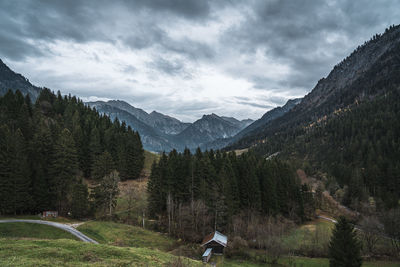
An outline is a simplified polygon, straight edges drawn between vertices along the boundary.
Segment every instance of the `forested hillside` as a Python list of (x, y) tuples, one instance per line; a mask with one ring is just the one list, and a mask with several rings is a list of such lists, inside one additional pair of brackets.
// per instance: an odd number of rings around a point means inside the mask
[(193, 156), (187, 148), (183, 153), (178, 153), (174, 150), (168, 154), (163, 154), (159, 162), (152, 165), (152, 173), (148, 184), (149, 200), (149, 211), (152, 217), (158, 217), (162, 227), (171, 233), (182, 238), (197, 241), (214, 228), (219, 230), (232, 231), (236, 220), (247, 220), (259, 216), (270, 216), (280, 214), (295, 221), (301, 222), (314, 213), (314, 205), (309, 188), (305, 185), (301, 186), (290, 166), (282, 162), (274, 160), (267, 160), (252, 153), (247, 153), (237, 156), (233, 152), (227, 153), (208, 151), (202, 153), (199, 149)]
[[(291, 111), (275, 121), (268, 127), (257, 133), (257, 141), (253, 143), (254, 150), (265, 157), (280, 151), (280, 157), (309, 162), (310, 171), (321, 171), (328, 174), (330, 182), (326, 185), (333, 195), (339, 189), (344, 190), (344, 196), (337, 196), (343, 203), (357, 209), (360, 202), (366, 202), (369, 196), (375, 197), (375, 203), (378, 208), (394, 208), (398, 206), (400, 195), (400, 167), (398, 162), (400, 147), (399, 139), (400, 133), (399, 115), (400, 87), (400, 26), (392, 26), (382, 35), (376, 35), (368, 42), (358, 48), (347, 58), (336, 66), (326, 79), (321, 79), (311, 93), (305, 97), (303, 101)], [(248, 144), (249, 139), (242, 139), (241, 145)]]
[(397, 207), (400, 196), (400, 167), (399, 163), (400, 153), (400, 93), (398, 89), (364, 103), (360, 103), (350, 108), (338, 111), (330, 118), (304, 128), (297, 128), (292, 131), (268, 139), (265, 144), (255, 146), (254, 150), (260, 154), (269, 154), (281, 151), (280, 157), (305, 160), (310, 163), (310, 172), (321, 169), (335, 179), (327, 186), (333, 195), (337, 190), (347, 184), (348, 188), (343, 199), (343, 203), (357, 209), (358, 201), (366, 201), (369, 196), (374, 196), (379, 208), (392, 208)]
[[(68, 213), (75, 208), (82, 212), (88, 209), (88, 189), (81, 179), (85, 178), (101, 179), (113, 169), (118, 171), (120, 179), (124, 180), (137, 178), (142, 168), (144, 159), (142, 145), (138, 133), (117, 120), (113, 122), (106, 116), (100, 115), (75, 97), (56, 95), (47, 89), (43, 89), (36, 102), (32, 104), (29, 96), (24, 97), (18, 90), (14, 94), (11, 90), (0, 99), (0, 214), (9, 214), (34, 213), (46, 210), (57, 210), (62, 214)], [(101, 199), (99, 190), (95, 190), (98, 194), (96, 200)]]

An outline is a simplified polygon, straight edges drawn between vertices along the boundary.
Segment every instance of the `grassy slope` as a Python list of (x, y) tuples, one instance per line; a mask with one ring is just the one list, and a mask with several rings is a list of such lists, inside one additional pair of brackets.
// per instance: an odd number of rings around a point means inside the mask
[(151, 171), (151, 167), (154, 161), (158, 161), (160, 157), (160, 155), (150, 152), (145, 150), (144, 152), (145, 158), (143, 170), (145, 176), (147, 177), (150, 175)]
[(51, 226), (45, 225), (17, 222), (19, 223), (0, 223), (0, 238), (19, 238), (23, 237), (25, 238), (48, 239), (68, 239), (79, 240), (75, 236), (65, 231)]
[[(125, 248), (106, 245), (96, 245), (82, 242), (63, 239), (57, 240), (26, 240), (0, 239), (0, 266), (95, 266), (169, 266), (172, 262), (176, 262), (178, 258), (170, 254), (156, 250), (144, 248)], [(189, 266), (202, 266), (199, 262), (188, 259), (182, 259)]]
[(103, 244), (115, 245), (122, 246), (139, 247), (157, 249), (164, 251), (170, 251), (174, 245), (175, 241), (165, 235), (138, 227), (129, 225), (110, 222), (88, 222), (78, 227), (77, 229), (88, 236)]
[[(303, 248), (310, 247), (314, 245), (321, 246), (327, 245), (329, 242), (333, 228), (334, 228), (334, 223), (322, 219), (318, 219), (311, 222), (309, 222), (293, 230), (291, 233), (284, 237), (284, 243), (285, 247), (293, 251), (301, 250), (299, 249)], [(314, 244), (315, 238), (318, 238), (318, 244)]]

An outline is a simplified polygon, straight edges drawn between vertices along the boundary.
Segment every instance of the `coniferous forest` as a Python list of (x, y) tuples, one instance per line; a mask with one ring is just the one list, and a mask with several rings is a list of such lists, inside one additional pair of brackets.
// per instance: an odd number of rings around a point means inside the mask
[(265, 144), (254, 147), (257, 154), (267, 154), (281, 151), (280, 156), (288, 158), (301, 159), (303, 165), (311, 175), (315, 171), (320, 170), (328, 174), (328, 180), (326, 186), (332, 195), (341, 188), (345, 187), (345, 193), (341, 200), (345, 205), (360, 210), (359, 203), (366, 202), (369, 196), (375, 197), (378, 210), (397, 208), (400, 197), (400, 187), (399, 183), (400, 171), (399, 159), (400, 155), (400, 139), (399, 104), (400, 94), (398, 90), (392, 90), (384, 94), (372, 99), (338, 110), (328, 119), (306, 127), (299, 127), (283, 134), (271, 137)]
[[(88, 186), (83, 182), (83, 178), (88, 178), (100, 183), (102, 178), (113, 170), (117, 170), (119, 179), (124, 180), (137, 178), (142, 170), (144, 158), (144, 153), (140, 139), (139, 134), (116, 119), (113, 123), (106, 115), (101, 115), (95, 110), (88, 107), (76, 97), (56, 95), (47, 89), (43, 89), (35, 103), (31, 102), (29, 96), (24, 97), (18, 90), (14, 93), (10, 91), (0, 99), (0, 214), (24, 214), (41, 212), (45, 210), (57, 210), (61, 215), (76, 211), (73, 216), (86, 216), (90, 208)], [(92, 197), (100, 202), (101, 196), (98, 190), (94, 190), (98, 194)]]
[(183, 153), (179, 153), (174, 150), (168, 154), (163, 153), (158, 163), (154, 163), (148, 184), (149, 202), (149, 211), (151, 216), (159, 219), (167, 231), (180, 237), (195, 240), (213, 229), (232, 231), (235, 218), (239, 217), (248, 219), (256, 214), (263, 216), (275, 216), (279, 214), (298, 222), (306, 220), (314, 211), (314, 200), (307, 185), (303, 185), (297, 180), (294, 170), (286, 163), (276, 160), (267, 160), (252, 153), (247, 153), (237, 156), (234, 152), (226, 153), (210, 151), (202, 152), (198, 149), (194, 155), (187, 148)]

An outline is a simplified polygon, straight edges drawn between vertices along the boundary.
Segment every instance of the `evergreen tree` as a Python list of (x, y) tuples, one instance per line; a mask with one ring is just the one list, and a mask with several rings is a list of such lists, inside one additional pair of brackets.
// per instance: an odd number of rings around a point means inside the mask
[(103, 206), (105, 215), (107, 212), (110, 217), (112, 214), (112, 209), (116, 207), (117, 202), (117, 198), (119, 191), (118, 184), (120, 180), (119, 173), (114, 170), (109, 174), (103, 177), (100, 183), (95, 189), (95, 195), (94, 195), (97, 206), (99, 207)]
[(72, 135), (68, 129), (64, 129), (59, 135), (58, 139), (55, 145), (55, 149), (53, 157), (53, 162), (52, 166), (51, 173), (54, 178), (53, 190), (55, 191), (57, 199), (57, 208), (60, 213), (66, 213), (67, 204), (69, 190), (71, 185), (75, 182), (75, 178), (77, 174), (78, 166), (77, 154), (74, 141)]
[(98, 156), (97, 157), (94, 162), (92, 168), (92, 178), (98, 181), (102, 179), (107, 175), (109, 175), (112, 171), (116, 169), (112, 158), (110, 153), (108, 151), (104, 151), (103, 153)]
[(84, 184), (82, 182), (78, 182), (73, 186), (72, 191), (72, 196), (71, 207), (72, 217), (77, 218), (82, 218), (86, 216), (88, 212), (89, 207), (88, 192), (88, 187)]
[(361, 245), (357, 237), (353, 227), (348, 221), (345, 217), (340, 217), (333, 231), (331, 239), (329, 246), (329, 261), (331, 267), (360, 267), (362, 264), (362, 259), (360, 254), (361, 250)]
[(11, 138), (11, 134), (9, 129), (7, 125), (2, 125), (0, 128), (0, 213), (5, 214), (10, 213), (10, 209), (12, 196), (12, 177), (11, 158), (12, 154), (11, 141), (10, 143)]
[(18, 129), (13, 135), (11, 140), (12, 144), (11, 166), (11, 173), (10, 173), (13, 186), (12, 187), (12, 193), (11, 198), (12, 204), (10, 208), (12, 209), (14, 214), (21, 214), (25, 211), (29, 209), (31, 205), (30, 182), (30, 177), (26, 145), (21, 131)]
[(52, 190), (54, 189), (53, 176), (49, 174), (53, 160), (52, 156), (54, 149), (53, 141), (50, 130), (41, 117), (39, 120), (38, 124), (37, 122), (36, 132), (31, 143), (31, 149), (30, 158), (32, 173), (32, 195), (35, 208), (33, 210), (36, 212), (41, 212), (45, 210), (53, 209), (55, 208), (56, 196)]
[[(116, 162), (119, 156), (117, 150), (122, 147), (127, 152), (124, 158), (127, 171), (127, 178), (136, 178), (140, 172), (143, 165), (144, 153), (138, 133), (133, 131), (117, 121), (113, 123), (107, 116), (99, 114), (74, 96), (63, 97), (60, 92), (56, 95), (48, 89), (43, 89), (34, 106), (32, 106), (28, 95), (25, 99), (19, 90), (14, 93), (10, 90), (0, 98), (0, 214), (31, 213), (57, 209), (63, 214), (67, 213), (73, 207), (71, 194), (78, 175), (89, 178), (94, 158), (98, 158), (102, 152), (108, 150), (111, 154), (111, 161)], [(105, 175), (99, 175), (100, 179)]]

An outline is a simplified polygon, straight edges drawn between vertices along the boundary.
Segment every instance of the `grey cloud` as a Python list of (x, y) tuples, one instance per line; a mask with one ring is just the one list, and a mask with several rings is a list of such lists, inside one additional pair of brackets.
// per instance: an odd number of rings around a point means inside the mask
[[(1, 0), (0, 5), (0, 56), (13, 61), (24, 61), (26, 57), (52, 57), (48, 44), (54, 44), (59, 40), (73, 43), (104, 42), (125, 49), (127, 53), (136, 53), (149, 57), (147, 66), (156, 80), (164, 78), (160, 74), (189, 78), (198, 66), (249, 81), (261, 96), (255, 101), (245, 97), (233, 99), (229, 104), (242, 104), (245, 110), (256, 110), (284, 104), (286, 97), (302, 95), (309, 91), (321, 77), (326, 76), (331, 68), (345, 57), (358, 45), (390, 25), (399, 23), (400, 6), (397, 0), (372, 1), (368, 0), (349, 1), (345, 0), (316, 1), (306, 0), (265, 0), (242, 1), (228, 0), (224, 1), (180, 0), (121, 0), (117, 1), (101, 0)], [(126, 88), (119, 90), (105, 85), (97, 90), (100, 97), (129, 99), (138, 106), (144, 108), (150, 107), (168, 114), (198, 117), (198, 113), (210, 113), (221, 109), (221, 98), (214, 102), (171, 99), (170, 104), (155, 95), (137, 96)], [(227, 29), (222, 27), (218, 39), (212, 40), (213, 46), (197, 38), (193, 40), (190, 32), (175, 36), (170, 33), (170, 28), (180, 24), (206, 27), (215, 22), (235, 21), (235, 12), (228, 14), (231, 8), (245, 17)], [(91, 96), (94, 82), (79, 76), (61, 77), (54, 73), (37, 73), (41, 78), (42, 85), (68, 90), (83, 96)], [(241, 63), (250, 66), (251, 62), (242, 62), (242, 58), (253, 59), (261, 50), (272, 63), (288, 67), (289, 71), (278, 77), (263, 74), (259, 69), (254, 73), (248, 68), (241, 68)], [(136, 66), (117, 66), (115, 70), (126, 74), (126, 81), (135, 86), (144, 86), (138, 77), (132, 77), (136, 70)], [(93, 58), (101, 65), (102, 55), (93, 54)], [(267, 62), (256, 66), (268, 70), (271, 66)], [(262, 94), (269, 93), (269, 97), (261, 98)], [(228, 69), (227, 64), (236, 66)]]
[(151, 70), (152, 69), (156, 69), (164, 73), (171, 75), (177, 75), (182, 73), (185, 71), (185, 67), (183, 63), (181, 61), (175, 60), (167, 60), (161, 57), (159, 57), (154, 60), (148, 64)]
[(276, 106), (280, 106), (284, 104), (285, 104), (288, 99), (285, 97), (280, 96), (276, 95), (270, 95), (272, 96), (261, 97), (261, 100), (263, 100), (267, 102), (275, 104)]
[(132, 65), (124, 65), (126, 66), (122, 66), (121, 69), (124, 73), (128, 74), (132, 74), (136, 72), (137, 70), (137, 68)]
[[(323, 76), (339, 61), (348, 54), (362, 41), (376, 33), (382, 31), (396, 20), (396, 14), (400, 14), (400, 5), (395, 1), (386, 1), (382, 2), (370, 1), (309, 1), (305, 0), (293, 1), (285, 1), (275, 0), (273, 1), (256, 1), (245, 21), (240, 25), (232, 27), (223, 37), (223, 43), (237, 44), (240, 50), (249, 53), (253, 53), (259, 48), (265, 49), (266, 55), (278, 62), (291, 66), (293, 73), (280, 85), (290, 87), (301, 87), (310, 90), (315, 84), (317, 80)], [(349, 43), (343, 43), (343, 39), (335, 40), (328, 40), (335, 34), (346, 37)], [(259, 82), (255, 81), (255, 87), (264, 87)], [(331, 53), (323, 53), (327, 50)]]
[(126, 1), (127, 4), (136, 7), (145, 7), (154, 11), (168, 12), (176, 14), (182, 16), (186, 18), (193, 19), (203, 18), (208, 16), (210, 11), (210, 7), (208, 1), (188, 0), (151, 0), (153, 1), (145, 0), (140, 0), (136, 1)]
[[(113, 42), (120, 41), (134, 49), (144, 49), (158, 44), (167, 51), (186, 55), (192, 58), (199, 57), (208, 57), (212, 54), (211, 50), (203, 44), (188, 40), (176, 41), (172, 40), (164, 31), (159, 28), (158, 24), (181, 17), (187, 20), (204, 20), (209, 16), (210, 8), (208, 1), (186, 0), (165, 0), (109, 1), (101, 0), (97, 1), (91, 0), (84, 1), (72, 0), (67, 1), (61, 0), (49, 0), (33, 1), (25, 0), (17, 1), (6, 0), (0, 2), (0, 23), (7, 34), (1, 36), (4, 44), (16, 44), (12, 50), (2, 49), (3, 56), (17, 57), (21, 58), (31, 55), (35, 49), (38, 56), (41, 50), (25, 40), (28, 39), (50, 43), (59, 40), (71, 40), (79, 43), (92, 41)], [(126, 25), (128, 30), (118, 33), (118, 28), (114, 28), (119, 22)], [(118, 9), (125, 11), (125, 16), (121, 17), (117, 14), (108, 11)]]
[(214, 57), (215, 53), (213, 49), (209, 46), (203, 43), (199, 42), (195, 42), (186, 38), (186, 39), (178, 41), (172, 40), (173, 39), (168, 39), (164, 40), (163, 44), (164, 48), (170, 51), (185, 55), (192, 59), (205, 58), (210, 59)]
[(253, 107), (266, 109), (270, 109), (274, 107), (274, 106), (264, 104), (260, 104), (252, 102), (243, 101), (239, 101), (236, 103), (243, 105), (251, 106)]

